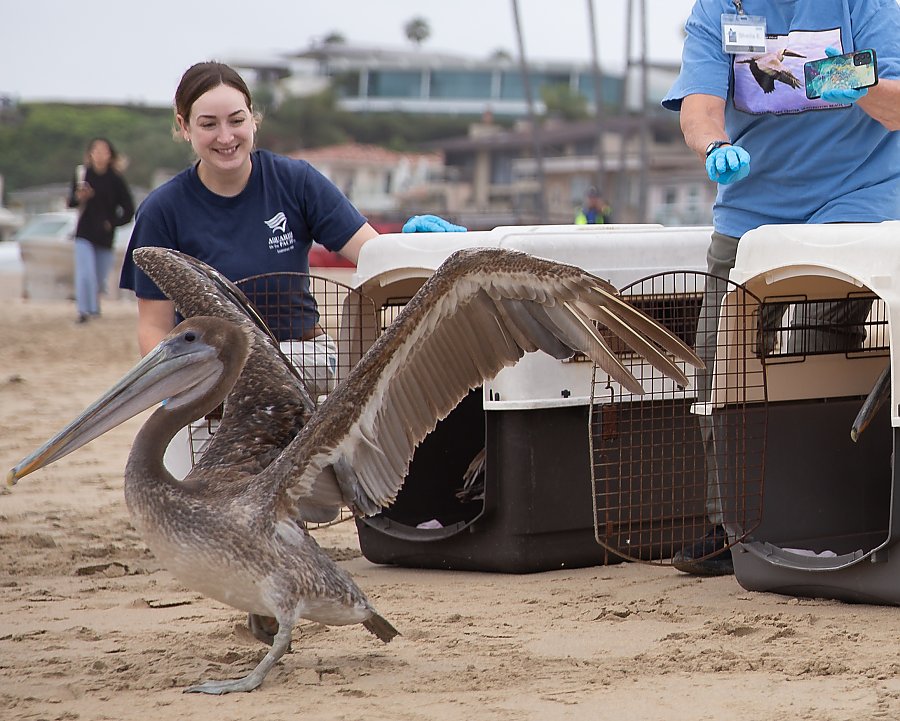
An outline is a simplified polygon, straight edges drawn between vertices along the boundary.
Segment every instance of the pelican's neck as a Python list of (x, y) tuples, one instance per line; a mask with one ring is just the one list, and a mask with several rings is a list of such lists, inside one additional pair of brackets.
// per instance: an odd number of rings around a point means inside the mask
[(164, 458), (167, 447), (179, 431), (193, 421), (203, 416), (190, 407), (168, 410), (163, 406), (154, 411), (137, 433), (127, 462), (125, 476), (126, 483), (137, 481), (150, 481), (175, 484), (180, 482), (169, 472), (164, 463)]

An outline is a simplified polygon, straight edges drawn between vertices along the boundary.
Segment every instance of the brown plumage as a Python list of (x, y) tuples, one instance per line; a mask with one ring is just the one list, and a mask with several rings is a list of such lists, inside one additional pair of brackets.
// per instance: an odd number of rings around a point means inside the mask
[[(234, 681), (210, 681), (188, 689), (211, 694), (255, 689), (290, 644), (292, 626), (302, 617), (328, 624), (360, 623), (385, 642), (398, 633), (372, 606), (350, 577), (324, 554), (304, 527), (304, 520), (332, 517), (344, 504), (358, 514), (373, 514), (392, 502), (403, 483), (415, 446), (473, 389), (527, 352), (541, 349), (560, 359), (582, 350), (632, 392), (643, 390), (598, 334), (591, 320), (599, 320), (663, 372), (684, 386), (688, 380), (669, 354), (699, 367), (702, 363), (689, 348), (662, 327), (617, 298), (610, 285), (579, 269), (509, 251), (490, 249), (458, 251), (441, 266), (315, 413), (305, 387), (264, 330), (247, 317), (239, 291), (214, 271), (195, 259), (158, 248), (136, 250), (135, 259), (188, 318), (108, 393), (70, 425), (10, 472), (11, 482), (59, 458), (144, 409), (163, 401), (137, 435), (126, 468), (125, 498), (137, 528), (160, 561), (187, 586), (250, 613), (261, 636), (266, 616), (278, 621), (272, 649), (248, 676)], [(178, 429), (217, 406), (225, 398), (222, 422), (205, 454), (182, 483), (171, 477), (161, 461), (166, 446)]]

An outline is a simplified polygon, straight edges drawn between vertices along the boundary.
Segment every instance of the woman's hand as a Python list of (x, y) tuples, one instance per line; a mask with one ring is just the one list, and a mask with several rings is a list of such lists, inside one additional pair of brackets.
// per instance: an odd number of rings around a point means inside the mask
[(79, 204), (82, 204), (94, 197), (95, 193), (94, 189), (86, 182), (82, 182), (75, 190), (75, 197)]

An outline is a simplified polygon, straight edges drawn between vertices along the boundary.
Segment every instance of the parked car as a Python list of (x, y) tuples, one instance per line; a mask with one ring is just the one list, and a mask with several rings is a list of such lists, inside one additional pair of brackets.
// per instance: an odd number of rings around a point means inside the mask
[[(24, 298), (36, 300), (57, 300), (74, 299), (74, 248), (73, 239), (78, 215), (76, 209), (38, 214), (30, 219), (11, 239), (18, 244), (23, 266), (22, 294)], [(107, 284), (107, 294), (113, 298), (119, 297), (118, 280), (127, 247), (133, 227), (133, 222), (116, 229), (114, 244), (115, 257)]]
[(7, 240), (12, 234), (22, 226), (22, 220), (21, 216), (0, 205), (0, 242)]

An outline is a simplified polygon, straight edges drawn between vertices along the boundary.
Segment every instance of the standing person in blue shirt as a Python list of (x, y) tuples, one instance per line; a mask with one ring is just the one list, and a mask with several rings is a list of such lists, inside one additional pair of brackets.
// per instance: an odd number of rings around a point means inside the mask
[(88, 143), (84, 165), (79, 165), (68, 197), (68, 206), (79, 210), (75, 234), (75, 295), (78, 324), (100, 315), (100, 294), (105, 292), (114, 257), (113, 245), (116, 227), (129, 223), (134, 215), (134, 203), (128, 185), (119, 170), (120, 159), (112, 143), (107, 138), (95, 137)]
[[(709, 179), (719, 184), (713, 215), (714, 230), (707, 257), (709, 274), (725, 280), (734, 266), (738, 243), (744, 233), (765, 224), (875, 222), (900, 218), (900, 126), (900, 8), (894, 0), (697, 0), (685, 27), (686, 34), (680, 75), (662, 103), (679, 114), (686, 143), (704, 161)], [(820, 99), (808, 100), (804, 89), (804, 61), (870, 48), (877, 52), (879, 77), (877, 86), (866, 89), (826, 92)], [(734, 573), (724, 525), (717, 474), (708, 454), (707, 514), (712, 528), (705, 538), (675, 554), (674, 565), (683, 571), (701, 576)], [(737, 14), (765, 18), (764, 50), (751, 53), (726, 53), (725, 16)], [(725, 291), (725, 282), (708, 286), (698, 328), (698, 353), (714, 354), (719, 302)], [(858, 322), (842, 304), (834, 304), (818, 322)], [(834, 347), (862, 340), (857, 334), (831, 332)], [(698, 378), (698, 395), (705, 401), (713, 359), (707, 356), (707, 376)], [(706, 439), (711, 432), (703, 423)]]

